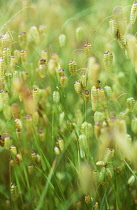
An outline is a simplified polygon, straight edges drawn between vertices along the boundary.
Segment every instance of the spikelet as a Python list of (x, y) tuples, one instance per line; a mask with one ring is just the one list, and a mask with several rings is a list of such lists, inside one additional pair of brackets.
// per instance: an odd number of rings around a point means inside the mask
[(133, 118), (131, 122), (131, 128), (134, 134), (137, 134), (137, 118)]
[(95, 202), (94, 205), (93, 210), (98, 210), (99, 207), (98, 202)]
[(18, 196), (17, 187), (16, 185), (11, 183), (10, 188), (11, 198), (13, 202), (15, 202)]
[(61, 34), (59, 37), (59, 43), (60, 47), (64, 47), (66, 44), (66, 35), (65, 34)]
[(112, 98), (112, 90), (110, 86), (106, 86), (104, 87), (105, 95), (107, 98), (107, 99), (111, 100)]
[(104, 167), (103, 167), (100, 172), (99, 175), (99, 181), (102, 185), (103, 184), (105, 177), (106, 172), (106, 168)]
[(21, 49), (20, 55), (22, 63), (26, 62), (28, 57), (28, 54), (26, 49), (22, 50)]
[(35, 162), (36, 158), (36, 154), (33, 150), (31, 153), (31, 157), (33, 161), (34, 160)]
[(105, 93), (103, 88), (99, 88), (97, 89), (98, 91), (98, 99), (101, 107), (104, 108), (105, 98)]
[(91, 90), (91, 95), (92, 109), (94, 111), (96, 111), (98, 99), (98, 92), (95, 86), (93, 86)]
[(57, 140), (58, 149), (59, 148), (61, 152), (64, 150), (64, 140), (60, 138)]
[(6, 65), (10, 63), (11, 55), (11, 50), (8, 48), (4, 48), (2, 54), (3, 54), (4, 64)]
[(118, 29), (117, 23), (116, 20), (112, 19), (109, 21), (109, 24), (112, 36), (116, 39), (118, 39), (119, 34)]
[(18, 36), (18, 41), (21, 48), (24, 49), (26, 48), (27, 40), (26, 32), (20, 32)]
[(34, 165), (33, 164), (29, 164), (28, 167), (28, 174), (31, 175), (33, 174), (34, 169)]
[(81, 76), (81, 82), (84, 89), (86, 86), (86, 74), (83, 73)]
[(83, 28), (82, 27), (78, 27), (76, 30), (76, 37), (79, 42), (82, 40), (83, 36)]
[(16, 129), (17, 129), (21, 131), (22, 129), (22, 123), (20, 119), (17, 118), (13, 121), (15, 121)]
[(131, 186), (134, 184), (135, 180), (136, 180), (134, 175), (132, 175), (128, 180), (128, 185)]
[(95, 124), (99, 122), (102, 123), (103, 122), (105, 118), (105, 114), (103, 112), (99, 112), (97, 110), (94, 114), (94, 120)]
[(99, 75), (100, 65), (97, 61), (96, 63), (96, 58), (92, 56), (92, 58), (91, 56), (88, 60), (88, 69), (87, 67), (88, 72), (87, 70), (88, 76), (88, 82), (90, 82), (92, 86), (93, 85), (94, 85), (98, 79)]
[(62, 87), (65, 87), (67, 84), (68, 79), (66, 75), (62, 75), (61, 77), (60, 75), (60, 83)]
[(84, 95), (84, 97), (85, 95), (84, 100), (87, 105), (88, 101), (89, 103), (90, 95), (88, 90), (85, 90)]
[(80, 81), (76, 81), (74, 84), (74, 88), (77, 94), (80, 95), (82, 90), (81, 82)]
[(32, 93), (33, 99), (33, 101), (35, 109), (37, 109), (38, 102), (38, 98), (39, 92), (38, 88), (34, 88)]
[(99, 161), (95, 163), (97, 164), (95, 165), (100, 166), (104, 166), (102, 167), (106, 166), (106, 163), (103, 161)]
[(53, 102), (56, 104), (58, 104), (60, 100), (60, 95), (58, 91), (54, 91), (53, 94)]
[(36, 162), (39, 163), (41, 162), (41, 158), (40, 154), (37, 153), (36, 156)]
[(60, 154), (60, 150), (59, 147), (55, 146), (54, 149), (55, 154), (58, 155)]
[(8, 33), (3, 34), (2, 37), (2, 48), (6, 48), (9, 47), (10, 48), (12, 44), (12, 41), (10, 33), (6, 32)]
[(88, 43), (84, 45), (84, 51), (86, 55), (88, 58), (91, 57), (93, 52), (92, 51), (92, 45), (89, 43)]
[(109, 73), (112, 69), (113, 63), (113, 56), (112, 52), (108, 51), (107, 50), (104, 54), (104, 66), (105, 70)]
[(41, 57), (45, 59), (46, 60), (48, 60), (48, 52), (46, 50), (42, 50), (41, 53)]
[(89, 194), (85, 195), (85, 202), (86, 204), (90, 204), (91, 202), (91, 198)]
[(12, 116), (15, 118), (20, 118), (20, 108), (18, 104), (17, 103), (13, 103), (15, 104), (12, 104)]
[(112, 148), (107, 148), (106, 151), (106, 155), (105, 153), (104, 160), (104, 161), (106, 165), (109, 161), (114, 155), (114, 149)]
[(87, 137), (84, 135), (80, 135), (78, 141), (79, 141), (80, 153), (80, 157), (83, 158), (85, 157), (88, 146)]
[(133, 112), (135, 108), (135, 99), (132, 97), (131, 97), (127, 99), (127, 107), (129, 111), (129, 112)]
[(15, 65), (15, 56), (11, 56), (10, 61), (10, 65), (11, 69), (14, 69)]
[(93, 134), (93, 127), (91, 123), (85, 122), (83, 124), (82, 122), (81, 129), (81, 133), (87, 137), (88, 138), (92, 136)]
[(41, 24), (38, 29), (40, 34), (41, 39), (46, 38), (45, 35), (46, 37), (47, 32), (47, 28), (45, 24)]
[(130, 24), (134, 25), (133, 24), (135, 23), (137, 14), (137, 2), (133, 2), (133, 3), (130, 14)]
[(39, 136), (41, 141), (44, 141), (45, 139), (45, 134), (43, 130), (41, 128), (39, 131)]
[(20, 60), (21, 54), (20, 50), (17, 50), (17, 48), (14, 52), (15, 61), (16, 65), (19, 61)]
[(74, 76), (76, 74), (77, 70), (77, 63), (74, 61), (70, 61), (69, 64), (69, 69), (70, 73)]
[(4, 141), (4, 148), (7, 150), (9, 150), (12, 144), (12, 140), (10, 136), (5, 136)]
[(10, 152), (14, 155), (18, 154), (17, 153), (17, 149), (16, 146), (12, 145), (11, 147), (10, 145)]
[(59, 78), (64, 75), (64, 69), (60, 68), (60, 70), (59, 68), (57, 72), (58, 74)]
[(39, 34), (38, 30), (36, 26), (32, 26), (31, 28), (30, 26), (30, 29), (28, 33), (27, 40), (30, 44), (37, 45), (39, 44), (40, 40)]

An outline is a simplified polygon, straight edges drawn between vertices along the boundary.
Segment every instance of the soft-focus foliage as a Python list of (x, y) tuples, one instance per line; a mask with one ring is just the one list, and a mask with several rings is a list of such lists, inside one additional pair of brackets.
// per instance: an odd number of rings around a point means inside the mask
[(0, 185), (0, 209), (34, 209), (38, 210), (67, 209), (92, 209), (96, 210), (117, 209), (128, 210), (137, 208), (137, 167), (136, 163), (137, 155), (137, 48), (136, 32), (137, 2), (125, 0), (117, 1), (73, 0), (20, 0), (6, 1), (2, 0), (1, 4), (0, 31), (0, 164), (1, 168)]

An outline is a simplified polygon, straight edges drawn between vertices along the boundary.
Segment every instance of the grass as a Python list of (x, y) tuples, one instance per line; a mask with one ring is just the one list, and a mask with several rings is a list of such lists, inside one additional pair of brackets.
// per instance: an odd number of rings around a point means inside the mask
[(108, 1), (105, 6), (103, 1), (65, 1), (61, 0), (37, 1), (0, 1), (1, 5), (0, 29), (1, 33), (0, 42), (0, 141), (0, 163), (1, 167), (0, 186), (0, 209), (28, 209), (45, 210), (60, 209), (64, 210), (71, 209), (129, 210), (137, 208), (137, 172), (136, 162), (137, 146), (137, 109), (136, 72), (137, 61), (136, 21), (132, 25), (131, 16), (132, 1)]

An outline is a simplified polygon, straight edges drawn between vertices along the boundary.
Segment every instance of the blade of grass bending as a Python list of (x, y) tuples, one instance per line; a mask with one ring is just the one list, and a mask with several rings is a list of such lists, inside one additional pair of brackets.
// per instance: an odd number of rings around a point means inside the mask
[(54, 159), (52, 166), (52, 167), (49, 174), (47, 178), (47, 181), (46, 186), (45, 186), (40, 199), (36, 208), (36, 210), (40, 210), (43, 204), (44, 199), (46, 195), (49, 185), (50, 182), (54, 173), (54, 169), (56, 165), (56, 159)]

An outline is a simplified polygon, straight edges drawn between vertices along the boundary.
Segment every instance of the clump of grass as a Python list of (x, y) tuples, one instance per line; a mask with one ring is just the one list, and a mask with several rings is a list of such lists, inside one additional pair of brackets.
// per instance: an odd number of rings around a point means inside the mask
[[(52, 5), (48, 18), (45, 14), (45, 8), (49, 8), (49, 1), (45, 3), (47, 7), (43, 7), (43, 0), (33, 3), (26, 1), (20, 2), (16, 5), (13, 17), (3, 17), (6, 26), (1, 28), (0, 47), (0, 139), (1, 171), (0, 206), (4, 209), (92, 209), (135, 209), (137, 205), (137, 193), (136, 189), (137, 181), (136, 168), (137, 149), (136, 136), (137, 132), (136, 69), (137, 40), (134, 31), (134, 26), (136, 19), (136, 1), (130, 11), (125, 12), (125, 7), (116, 7), (113, 11), (109, 21), (99, 14), (94, 15), (94, 9), (96, 5), (75, 15), (69, 19), (68, 14), (76, 11), (72, 6), (66, 14), (60, 4), (56, 2), (57, 9)], [(89, 29), (89, 25), (85, 25), (80, 18), (85, 17), (84, 21), (91, 24), (91, 28), (96, 29), (94, 25), (101, 23), (97, 28), (95, 38), (89, 38), (87, 34), (92, 33)], [(52, 15), (54, 13), (58, 15), (55, 21)], [(92, 15), (97, 16), (96, 20), (92, 21)], [(12, 7), (17, 2), (13, 1)], [(63, 12), (63, 21), (61, 16)], [(43, 17), (47, 18), (45, 22)]]

